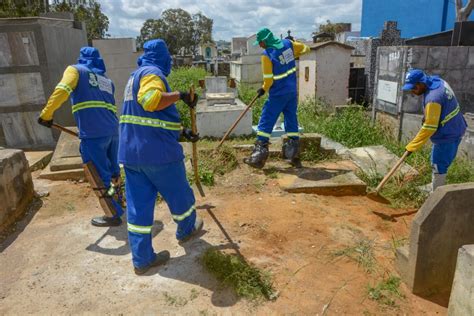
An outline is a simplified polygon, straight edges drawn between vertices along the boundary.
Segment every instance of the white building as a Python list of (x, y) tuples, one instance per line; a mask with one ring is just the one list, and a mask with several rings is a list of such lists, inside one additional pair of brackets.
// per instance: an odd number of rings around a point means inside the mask
[(263, 49), (258, 46), (254, 46), (253, 44), (256, 40), (256, 35), (254, 34), (246, 39), (246, 44), (245, 53), (237, 60), (231, 62), (230, 76), (235, 79), (238, 84), (245, 84), (253, 86), (260, 86), (263, 80), (261, 66), (261, 57)]
[(212, 42), (213, 43), (209, 42), (210, 43), (204, 43), (198, 46), (198, 55), (199, 55), (203, 56), (204, 60), (208, 61), (212, 61), (218, 56), (217, 49), (217, 44)]
[(299, 100), (302, 101), (308, 98), (322, 98), (332, 106), (346, 104), (348, 96), (348, 91), (350, 68), (351, 53), (354, 48), (348, 45), (333, 41), (309, 44), (311, 52), (300, 57), (299, 64)]

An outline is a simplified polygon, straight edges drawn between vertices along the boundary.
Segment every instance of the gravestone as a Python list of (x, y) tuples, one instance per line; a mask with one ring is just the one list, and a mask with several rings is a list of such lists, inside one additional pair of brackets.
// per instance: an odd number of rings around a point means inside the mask
[(466, 183), (464, 184), (450, 185), (439, 187), (430, 196), (418, 212), (412, 223), (409, 246), (405, 246), (397, 249), (396, 260), (397, 267), (404, 281), (413, 293), (447, 306), (455, 272), (458, 249), (467, 244), (474, 244), (474, 183)]

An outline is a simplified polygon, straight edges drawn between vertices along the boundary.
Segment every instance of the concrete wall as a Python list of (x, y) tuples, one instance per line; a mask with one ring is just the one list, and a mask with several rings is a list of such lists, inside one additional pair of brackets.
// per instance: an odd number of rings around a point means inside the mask
[(117, 115), (120, 115), (123, 104), (123, 100), (124, 90), (131, 73), (137, 68), (137, 59), (143, 53), (137, 52), (135, 39), (131, 38), (114, 38), (116, 39), (93, 40), (93, 46), (99, 50), (106, 65), (107, 70), (106, 75), (114, 82), (115, 88), (114, 96), (117, 107)]
[(23, 151), (14, 149), (0, 149), (0, 233), (2, 231), (25, 213), (29, 204), (32, 200), (34, 195), (32, 179), (27, 160)]
[(230, 62), (230, 77), (235, 79), (237, 83), (242, 84), (246, 84), (254, 86), (258, 86), (262, 84), (263, 78), (261, 67), (261, 62), (260, 55), (245, 55), (247, 56), (242, 56), (239, 60)]
[(233, 39), (232, 37), (231, 48), (231, 53), (234, 54), (245, 54), (248, 52), (246, 51), (247, 45), (247, 38), (245, 37), (234, 37)]
[[(350, 66), (351, 50), (335, 45), (329, 45), (317, 49), (308, 54), (301, 57), (299, 63), (299, 70), (298, 74), (299, 82), (299, 99), (303, 100), (308, 97), (315, 97), (323, 99), (333, 106), (335, 105), (346, 104), (348, 96), (348, 89), (350, 70)], [(308, 67), (309, 75), (308, 81), (306, 81), (306, 73)]]
[(449, 303), (448, 314), (450, 316), (455, 316), (474, 315), (474, 245), (465, 245), (459, 249), (456, 266), (456, 270), (452, 289)]
[[(69, 65), (75, 63), (78, 56), (80, 47), (87, 44), (86, 33), (84, 29), (78, 28), (78, 24), (71, 20), (65, 20), (45, 18), (24, 18), (20, 19), (0, 19), (0, 145), (5, 147), (26, 148), (54, 148), (55, 140), (52, 131), (37, 124), (36, 119), (63, 73), (64, 69)], [(72, 125), (74, 122), (69, 102), (67, 102), (55, 114), (54, 118), (56, 122), (65, 125)]]
[(456, 260), (458, 249), (464, 245), (474, 243), (474, 231), (472, 227), (474, 220), (473, 206), (474, 202), (474, 182), (456, 185), (448, 185), (437, 188), (430, 196), (417, 213), (412, 224), (409, 245), (397, 250), (397, 265), (403, 279), (413, 293), (420, 295), (429, 299), (440, 299), (447, 304), (455, 272)]
[[(411, 68), (418, 68), (422, 69), (429, 74), (438, 75), (448, 82), (453, 89), (461, 106), (463, 113), (470, 112), (474, 113), (474, 47), (424, 47), (422, 46), (404, 47), (389, 46), (391, 47), (379, 47), (377, 55), (377, 65), (375, 81), (376, 82), (374, 94), (374, 109), (396, 114), (402, 111), (412, 113), (422, 113), (422, 98), (413, 96), (409, 93), (402, 93), (401, 88), (405, 79), (406, 72)], [(384, 95), (390, 94), (387, 89), (396, 89), (396, 97), (392, 100), (387, 100)], [(381, 79), (388, 84), (384, 86), (380, 86)]]

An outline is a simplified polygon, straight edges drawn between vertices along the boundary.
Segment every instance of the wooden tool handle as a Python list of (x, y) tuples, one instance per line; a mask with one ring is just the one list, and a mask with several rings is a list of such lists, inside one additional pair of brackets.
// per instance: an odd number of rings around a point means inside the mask
[(409, 151), (405, 151), (405, 152), (401, 158), (400, 158), (396, 164), (388, 173), (383, 179), (380, 184), (379, 184), (375, 190), (376, 193), (378, 193), (386, 183), (392, 176), (397, 170), (408, 156), (410, 153)]
[[(197, 143), (193, 141), (192, 146), (192, 160), (193, 172), (196, 185), (201, 196), (204, 197), (205, 195), (201, 184), (200, 181), (198, 169), (198, 158)], [(195, 108), (191, 108), (190, 112), (191, 118), (191, 127), (193, 134), (197, 134), (196, 113), (196, 112)], [(191, 100), (194, 101), (195, 95), (195, 89), (193, 84), (190, 89), (190, 92)]]
[(222, 138), (219, 144), (217, 145), (216, 150), (220, 148), (229, 135), (235, 128), (243, 117), (253, 105), (258, 98), (260, 96), (256, 95), (252, 100), (251, 102), (246, 108), (240, 115), (237, 119), (225, 134)]
[(60, 125), (53, 123), (51, 127), (52, 127), (59, 130), (76, 137), (78, 137), (78, 133), (75, 132)]

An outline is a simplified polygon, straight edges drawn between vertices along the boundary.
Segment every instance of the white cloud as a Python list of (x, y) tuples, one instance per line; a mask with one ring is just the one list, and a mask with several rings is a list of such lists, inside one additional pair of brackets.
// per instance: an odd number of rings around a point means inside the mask
[(320, 23), (324, 23), (328, 19), (334, 22), (349, 22), (353, 24), (353, 30), (358, 30), (360, 26), (361, 6), (362, 0), (249, 0), (236, 0), (232, 1), (212, 0), (193, 1), (189, 0), (168, 0), (164, 1), (152, 0), (99, 0), (105, 13), (110, 18), (109, 33), (114, 37), (136, 37), (146, 19), (158, 19), (163, 11), (170, 8), (181, 8), (191, 13), (201, 12), (214, 20), (213, 38), (230, 40), (233, 36), (247, 36), (254, 33), (263, 26), (269, 27), (275, 34), (285, 34), (288, 29), (292, 30), (292, 35), (296, 37), (308, 38)]

